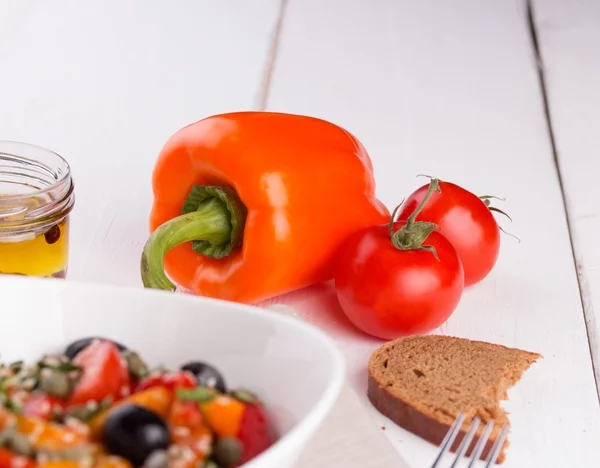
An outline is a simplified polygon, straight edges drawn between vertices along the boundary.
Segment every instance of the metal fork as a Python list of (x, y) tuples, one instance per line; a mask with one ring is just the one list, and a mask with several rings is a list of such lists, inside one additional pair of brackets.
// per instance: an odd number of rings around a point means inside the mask
[[(442, 459), (452, 446), (456, 438), (465, 419), (465, 415), (461, 413), (456, 419), (442, 442), (440, 451), (431, 468), (440, 468)], [(485, 446), (491, 432), (494, 426), (494, 421), (490, 420), (487, 424), (482, 434), (474, 448), (469, 458), (470, 462), (467, 468), (474, 468)], [(468, 448), (481, 421), (477, 416), (474, 418), (470, 429), (461, 442), (453, 462), (450, 468), (457, 468), (461, 458)], [(485, 462), (485, 468), (491, 468), (496, 461), (501, 451), (508, 433), (508, 427), (504, 427), (492, 448)]]

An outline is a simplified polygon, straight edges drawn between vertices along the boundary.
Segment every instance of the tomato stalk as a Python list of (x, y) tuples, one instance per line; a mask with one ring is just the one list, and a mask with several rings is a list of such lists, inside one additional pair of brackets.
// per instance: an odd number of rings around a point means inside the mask
[(389, 232), (393, 246), (400, 250), (426, 250), (432, 252), (437, 261), (440, 261), (435, 247), (422, 244), (432, 232), (439, 227), (436, 223), (421, 221), (416, 221), (417, 216), (422, 210), (430, 199), (434, 192), (441, 193), (438, 179), (432, 177), (426, 194), (421, 202), (414, 211), (408, 218), (405, 225), (394, 233), (394, 222), (397, 212), (402, 205), (402, 203), (395, 208), (392, 214), (389, 225)]
[[(478, 197), (486, 206), (491, 212), (496, 212), (501, 214), (508, 218), (512, 222), (512, 218), (505, 212), (491, 205), (491, 199), (497, 199), (495, 200), (505, 201), (505, 198), (498, 197), (491, 195), (485, 195)], [(504, 233), (514, 238), (520, 243), (520, 239), (516, 236), (510, 233), (505, 230), (498, 224), (498, 228)]]
[(498, 197), (489, 195), (485, 195), (479, 197), (490, 211), (499, 213), (505, 216), (512, 222), (512, 218), (506, 213), (498, 208), (491, 206), (491, 199), (496, 199), (501, 201), (505, 201), (505, 199), (503, 198)]

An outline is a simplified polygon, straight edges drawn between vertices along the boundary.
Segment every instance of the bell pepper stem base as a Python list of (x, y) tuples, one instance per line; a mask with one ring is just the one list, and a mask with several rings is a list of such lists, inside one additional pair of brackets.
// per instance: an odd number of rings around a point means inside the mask
[(202, 203), (197, 210), (181, 215), (166, 222), (155, 230), (144, 247), (141, 260), (141, 275), (144, 287), (149, 288), (173, 291), (176, 287), (168, 278), (164, 270), (164, 258), (167, 252), (182, 244), (193, 241), (206, 241), (213, 245), (223, 245), (230, 242), (232, 235), (231, 215), (227, 208), (222, 201), (216, 198), (212, 198)]

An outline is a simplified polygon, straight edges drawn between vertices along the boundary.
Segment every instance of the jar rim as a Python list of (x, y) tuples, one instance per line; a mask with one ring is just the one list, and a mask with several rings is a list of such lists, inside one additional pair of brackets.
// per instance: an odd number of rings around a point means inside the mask
[(61, 155), (54, 151), (44, 147), (37, 145), (14, 140), (0, 140), (0, 156), (1, 154), (17, 157), (23, 159), (30, 159), (18, 154), (9, 153), (2, 147), (7, 146), (13, 146), (17, 148), (32, 149), (57, 157), (59, 168), (63, 173), (61, 177), (57, 179), (47, 186), (42, 188), (36, 188), (30, 192), (21, 194), (2, 194), (0, 198), (6, 201), (18, 201), (27, 199), (33, 196), (45, 195), (51, 192), (61, 185), (68, 181), (71, 177), (71, 169), (69, 164)]

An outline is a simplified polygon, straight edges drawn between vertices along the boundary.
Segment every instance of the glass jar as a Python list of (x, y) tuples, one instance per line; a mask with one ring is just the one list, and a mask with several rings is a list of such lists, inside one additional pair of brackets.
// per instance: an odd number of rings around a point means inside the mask
[(69, 227), (69, 216), (74, 204), (74, 187), (69, 165), (61, 156), (49, 150), (36, 146), (18, 142), (0, 141), (0, 273), (62, 278), (66, 276), (68, 261)]

